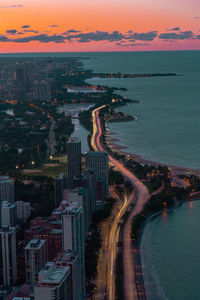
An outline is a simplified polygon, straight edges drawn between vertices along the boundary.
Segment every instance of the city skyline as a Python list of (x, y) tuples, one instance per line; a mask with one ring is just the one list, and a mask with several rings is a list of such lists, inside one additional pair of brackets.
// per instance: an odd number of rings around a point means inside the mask
[(0, 53), (25, 52), (61, 52), (110, 51), (183, 50), (196, 50), (200, 49), (200, 17), (198, 13), (200, 10), (200, 4), (197, 0), (187, 1), (173, 0), (159, 2), (151, 0), (133, 1), (127, 0), (123, 1), (104, 1), (78, 0), (68, 3), (62, 0), (54, 2), (25, 0), (17, 1), (11, 0), (9, 1), (2, 1), (0, 8), (0, 17), (1, 28), (0, 37)]

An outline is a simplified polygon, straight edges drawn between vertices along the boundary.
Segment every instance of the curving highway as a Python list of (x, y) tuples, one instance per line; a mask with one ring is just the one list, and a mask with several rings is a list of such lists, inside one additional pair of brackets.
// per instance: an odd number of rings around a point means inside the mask
[[(115, 298), (115, 261), (117, 252), (116, 247), (118, 241), (119, 231), (120, 229), (118, 224), (123, 223), (123, 219), (122, 218), (126, 210), (130, 209), (131, 204), (135, 203), (123, 227), (123, 259), (124, 281), (124, 298), (127, 300), (132, 300), (139, 299), (137, 293), (135, 278), (134, 257), (134, 252), (133, 245), (131, 239), (131, 232), (132, 220), (135, 215), (142, 211), (144, 204), (150, 199), (150, 195), (146, 187), (137, 177), (124, 167), (124, 165), (109, 155), (109, 162), (118, 169), (121, 174), (132, 184), (134, 188), (134, 192), (128, 197), (130, 198), (124, 200), (124, 203), (114, 220), (111, 228), (108, 245), (108, 250), (109, 255), (108, 259), (107, 280), (107, 294), (105, 299), (114, 300)], [(106, 106), (106, 104), (92, 111), (93, 133), (91, 141), (91, 145), (95, 151), (106, 151), (101, 143), (102, 130), (99, 115), (100, 110)]]

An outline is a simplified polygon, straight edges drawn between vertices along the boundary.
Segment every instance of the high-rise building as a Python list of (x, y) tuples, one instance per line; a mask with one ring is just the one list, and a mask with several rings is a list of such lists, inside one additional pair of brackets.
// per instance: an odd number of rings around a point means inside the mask
[(17, 201), (16, 203), (17, 215), (17, 219), (22, 222), (26, 222), (26, 220), (30, 217), (31, 213), (31, 207), (30, 202)]
[(34, 291), (35, 300), (71, 300), (70, 289), (70, 268), (67, 266), (57, 266), (53, 263), (48, 263), (43, 270), (40, 271), (38, 278), (39, 279), (37, 285), (35, 286)]
[(16, 249), (16, 231), (15, 227), (11, 227), (5, 226), (0, 231), (0, 283), (3, 284), (3, 287), (6, 288), (13, 286), (16, 283), (17, 279), (17, 270)]
[(62, 215), (62, 219), (63, 241), (63, 251), (71, 251), (73, 254), (78, 256), (79, 272), (80, 277), (80, 281), (81, 299), (85, 299), (85, 267), (84, 244), (85, 231), (84, 226), (84, 217), (82, 204), (77, 207), (71, 206), (66, 207), (66, 208)]
[(97, 209), (101, 208), (105, 205), (104, 204), (106, 197), (106, 189), (104, 179), (98, 176), (97, 175), (96, 182), (96, 201)]
[(10, 177), (6, 176), (0, 176), (0, 204), (3, 201), (7, 201), (11, 203), (14, 202), (14, 180), (10, 179)]
[(78, 258), (75, 254), (74, 256), (71, 251), (69, 251), (67, 252), (59, 253), (54, 260), (56, 266), (66, 266), (70, 267), (70, 292), (71, 300), (79, 300), (81, 299), (80, 288), (80, 283), (79, 278), (80, 280), (79, 271)]
[(68, 174), (68, 185), (71, 185), (73, 182), (73, 178), (76, 176), (81, 176), (81, 142), (77, 139), (79, 138), (70, 138), (67, 143), (66, 147), (67, 153)]
[(87, 194), (90, 218), (91, 219), (92, 214), (96, 211), (96, 207), (97, 193), (97, 184), (96, 177), (97, 177), (94, 171), (90, 170), (86, 172), (86, 177), (87, 181), (86, 190)]
[(59, 206), (63, 199), (63, 190), (66, 188), (67, 184), (67, 177), (65, 173), (61, 173), (60, 175), (56, 177), (54, 181), (55, 185), (54, 192), (55, 190), (55, 208), (57, 208)]
[(24, 81), (24, 72), (23, 68), (19, 68), (17, 69), (16, 70), (16, 78), (17, 84), (18, 86), (22, 86)]
[(35, 100), (45, 102), (50, 102), (51, 100), (51, 92), (50, 81), (47, 79), (40, 81), (34, 81), (33, 88), (33, 96)]
[(86, 169), (89, 171), (95, 171), (93, 172), (97, 175), (95, 176), (101, 177), (104, 181), (106, 194), (107, 196), (109, 186), (108, 171), (108, 155), (107, 153), (102, 151), (101, 152), (97, 152), (91, 151), (93, 152), (88, 152), (86, 155)]
[(83, 206), (84, 216), (84, 221), (85, 231), (84, 236), (87, 237), (89, 228), (90, 215), (88, 199), (86, 196), (86, 189), (83, 187), (78, 186), (76, 187), (67, 189), (63, 191), (63, 198), (67, 205), (76, 207)]
[(16, 226), (16, 204), (14, 203), (10, 203), (7, 201), (3, 201), (1, 207), (0, 206), (1, 214), (1, 219), (0, 217), (1, 222), (1, 226), (7, 226), (12, 227)]
[(26, 279), (26, 283), (30, 284), (32, 288), (34, 287), (36, 280), (36, 276), (44, 266), (46, 262), (46, 250), (45, 246), (46, 240), (34, 239), (33, 239), (26, 245), (25, 250), (25, 259)]

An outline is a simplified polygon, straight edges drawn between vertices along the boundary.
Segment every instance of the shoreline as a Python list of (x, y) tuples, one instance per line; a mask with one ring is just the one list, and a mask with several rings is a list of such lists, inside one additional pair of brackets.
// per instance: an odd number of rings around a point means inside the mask
[[(162, 285), (158, 274), (156, 271), (155, 266), (153, 261), (152, 248), (152, 242), (153, 230), (150, 226), (151, 221), (161, 216), (162, 216), (163, 211), (160, 211), (149, 216), (147, 220), (144, 224), (142, 229), (140, 233), (139, 243), (140, 255), (139, 253), (140, 258), (141, 268), (143, 275), (142, 275), (144, 283), (145, 291), (147, 300), (153, 300), (155, 299), (166, 300), (168, 299), (165, 293), (164, 287)], [(116, 150), (118, 154), (125, 155), (128, 159), (132, 159), (138, 163), (142, 164), (146, 164), (154, 166), (167, 166), (170, 170), (173, 176), (178, 176), (184, 174), (190, 175), (192, 174), (200, 176), (200, 170), (191, 168), (183, 167), (178, 166), (165, 163), (162, 163), (147, 159), (146, 159), (141, 155), (123, 151), (125, 149), (129, 149), (129, 147), (125, 145), (118, 144), (120, 141), (120, 139), (112, 136), (119, 134), (117, 132), (107, 131), (106, 138), (106, 145), (114, 151)], [(182, 206), (182, 205), (190, 200), (188, 200), (182, 203), (178, 201), (174, 206), (170, 208), (167, 212), (171, 212)], [(198, 199), (191, 199), (192, 202)]]
[(156, 167), (160, 165), (161, 166), (167, 166), (170, 170), (172, 172), (176, 175), (186, 174), (189, 175), (193, 174), (199, 176), (200, 176), (200, 170), (187, 167), (184, 167), (171, 164), (167, 163), (160, 162), (148, 159), (145, 159), (142, 155), (138, 154), (134, 154), (128, 151), (123, 151), (124, 149), (128, 149), (130, 148), (126, 145), (116, 143), (116, 142), (120, 142), (120, 139), (111, 136), (115, 135), (119, 133), (115, 132), (108, 131), (106, 136), (107, 144), (111, 149), (118, 151), (119, 154), (123, 155), (128, 156), (128, 158), (132, 159), (138, 163), (143, 164), (151, 165)]

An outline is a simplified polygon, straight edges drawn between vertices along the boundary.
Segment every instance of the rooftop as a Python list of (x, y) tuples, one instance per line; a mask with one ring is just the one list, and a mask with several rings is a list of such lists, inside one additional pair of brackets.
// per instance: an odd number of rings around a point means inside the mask
[(43, 246), (46, 241), (47, 240), (33, 239), (26, 245), (25, 249), (27, 250), (28, 249), (38, 249), (38, 250)]
[(66, 266), (51, 266), (47, 271), (43, 271), (46, 273), (44, 277), (41, 281), (40, 283), (43, 284), (47, 283), (52, 284), (59, 284), (66, 274), (69, 272), (70, 268)]
[(68, 142), (66, 143), (78, 143), (81, 141), (76, 137), (72, 138), (69, 138)]
[(60, 229), (53, 229), (49, 232), (52, 234), (61, 234), (62, 232), (62, 230)]

